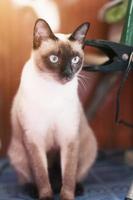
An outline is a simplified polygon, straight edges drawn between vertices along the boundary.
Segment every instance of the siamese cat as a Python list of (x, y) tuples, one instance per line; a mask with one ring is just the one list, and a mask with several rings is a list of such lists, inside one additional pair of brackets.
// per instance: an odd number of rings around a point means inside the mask
[[(95, 160), (97, 152), (97, 143), (94, 135), (86, 119), (78, 94), (78, 75), (82, 68), (84, 60), (84, 54), (83, 50), (84, 40), (89, 27), (89, 23), (84, 23), (77, 28), (73, 33), (68, 35), (62, 34), (54, 34), (47, 22), (42, 19), (38, 19), (35, 24), (33, 36), (33, 48), (30, 59), (28, 60), (23, 69), (19, 88), (13, 102), (11, 113), (12, 132), (12, 136), (8, 154), (11, 162), (17, 173), (21, 184), (30, 184), (34, 183), (37, 187), (39, 198), (41, 200), (53, 200), (53, 183), (56, 176), (61, 179), (60, 192), (60, 200), (74, 200), (76, 186), (81, 182), (88, 172)], [(55, 170), (60, 169), (60, 173)]]

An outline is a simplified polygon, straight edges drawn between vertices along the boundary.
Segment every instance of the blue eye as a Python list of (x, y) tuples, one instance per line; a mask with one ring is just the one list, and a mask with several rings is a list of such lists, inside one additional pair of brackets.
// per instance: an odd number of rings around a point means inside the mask
[(49, 58), (51, 63), (57, 63), (59, 59), (58, 56), (54, 55), (50, 55)]
[(79, 62), (80, 58), (79, 56), (74, 56), (76, 57), (73, 57), (71, 61), (73, 64), (77, 64)]

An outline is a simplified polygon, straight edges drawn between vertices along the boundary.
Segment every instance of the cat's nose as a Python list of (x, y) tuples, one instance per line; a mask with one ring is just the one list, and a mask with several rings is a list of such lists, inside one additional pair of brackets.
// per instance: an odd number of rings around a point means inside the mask
[(72, 80), (73, 76), (72, 74), (70, 75), (71, 74), (67, 75), (69, 74), (65, 75), (64, 75), (62, 80), (64, 83), (68, 82)]
[(69, 75), (67, 75), (63, 78), (67, 81), (68, 81), (72, 80), (73, 76), (73, 74)]
[(71, 75), (70, 76), (66, 76), (65, 79), (69, 81), (74, 77)]
[(64, 78), (67, 80), (71, 80), (73, 78), (73, 74), (72, 71), (68, 70), (66, 70), (65, 72), (64, 70), (63, 77)]

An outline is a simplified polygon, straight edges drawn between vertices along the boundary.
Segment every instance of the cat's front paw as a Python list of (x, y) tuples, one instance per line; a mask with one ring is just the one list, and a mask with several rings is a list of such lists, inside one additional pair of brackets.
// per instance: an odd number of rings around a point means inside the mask
[(54, 197), (46, 196), (47, 197), (43, 197), (38, 200), (54, 200)]
[(74, 198), (75, 200), (74, 195), (72, 191), (65, 190), (61, 190), (60, 199), (63, 200), (74, 200)]
[(74, 198), (64, 197), (66, 196), (59, 198), (62, 200), (74, 200)]
[(64, 197), (62, 198), (61, 196), (61, 200), (73, 200), (75, 199), (66, 198), (68, 197)]

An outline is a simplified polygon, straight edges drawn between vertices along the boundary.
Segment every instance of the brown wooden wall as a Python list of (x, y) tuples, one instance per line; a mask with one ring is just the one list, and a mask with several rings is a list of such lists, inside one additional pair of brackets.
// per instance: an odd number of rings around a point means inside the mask
[[(0, 3), (0, 137), (2, 141), (2, 148), (0, 152), (2, 156), (6, 151), (7, 147), (9, 143), (11, 133), (9, 120), (10, 116), (10, 109), (13, 96), (18, 86), (20, 75), (23, 65), (28, 58), (29, 57), (32, 44), (32, 33), (34, 22), (37, 17), (33, 11), (29, 8), (21, 9), (17, 9), (12, 5), (10, 0), (1, 0)], [(131, 147), (133, 142), (132, 137), (132, 130), (125, 128), (122, 126), (116, 127), (114, 123), (115, 98), (117, 86), (116, 85), (104, 102), (103, 106), (99, 109), (96, 117), (91, 123), (95, 131), (98, 141), (100, 148), (124, 148)], [(91, 21), (91, 27), (88, 36), (90, 38), (102, 38), (106, 39), (108, 26), (105, 24), (98, 21), (97, 16), (98, 11), (101, 6), (108, 1), (104, 0), (99, 1), (93, 0), (77, 0), (77, 4), (65, 4), (65, 1), (60, 0), (56, 0), (59, 10), (61, 21), (61, 25), (60, 32), (69, 32), (73, 30), (77, 25), (85, 21)], [(123, 115), (133, 121), (133, 108), (132, 104), (133, 100), (132, 85), (133, 78), (131, 76), (123, 95), (122, 102), (123, 111)], [(96, 86), (101, 78), (99, 74), (95, 75), (93, 74), (89, 74), (88, 90), (86, 92), (82, 92), (82, 98), (84, 105), (86, 105), (94, 91)]]
[(2, 141), (2, 147), (1, 154), (4, 154), (8, 145), (10, 138), (11, 131), (10, 130), (10, 125), (9, 121), (10, 117), (10, 110), (12, 99), (18, 85), (20, 77), (20, 73), (23, 66), (23, 65), (28, 58), (30, 54), (30, 50), (32, 45), (32, 31), (34, 22), (36, 18), (36, 17), (32, 11), (33, 10), (27, 9), (21, 10), (17, 10), (12, 6), (11, 1), (6, 0), (2, 0), (1, 2), (0, 0), (0, 137)]

